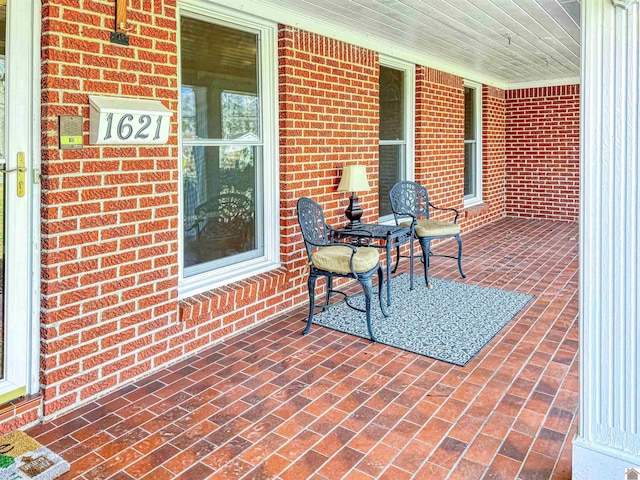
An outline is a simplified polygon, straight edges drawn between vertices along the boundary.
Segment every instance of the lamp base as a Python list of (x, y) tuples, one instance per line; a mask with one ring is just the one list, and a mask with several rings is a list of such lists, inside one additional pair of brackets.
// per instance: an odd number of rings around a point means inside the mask
[(357, 194), (353, 191), (350, 197), (349, 205), (345, 211), (345, 215), (349, 220), (349, 224), (344, 228), (355, 228), (361, 224), (361, 218), (363, 214), (363, 211), (359, 204)]

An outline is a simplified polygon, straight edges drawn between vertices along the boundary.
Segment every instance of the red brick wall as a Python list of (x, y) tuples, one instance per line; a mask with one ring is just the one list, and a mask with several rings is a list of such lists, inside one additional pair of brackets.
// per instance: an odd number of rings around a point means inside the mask
[[(109, 43), (109, 35), (114, 26), (114, 2), (76, 1), (43, 1), (42, 10), (42, 260), (41, 305), (42, 309), (41, 372), (45, 416), (69, 407), (145, 373), (179, 355), (171, 348), (183, 328), (177, 321), (177, 229), (178, 225), (177, 102), (178, 98), (175, 0), (156, 2), (130, 1), (128, 12), (132, 27), (129, 47)], [(159, 100), (174, 112), (169, 145), (152, 147), (97, 147), (88, 145), (89, 94), (128, 96)], [(83, 115), (86, 146), (81, 150), (58, 150), (58, 116), (62, 114)]]
[[(343, 165), (366, 164), (371, 191), (360, 195), (360, 203), (364, 211), (363, 221), (377, 220), (378, 137), (379, 126), (378, 91), (379, 62), (376, 52), (289, 27), (282, 27), (279, 40), (280, 88), (280, 118), (281, 226), (284, 246), (282, 258), (289, 270), (301, 274), (305, 268), (306, 256), (297, 224), (295, 205), (299, 197), (308, 196), (323, 206), (327, 224), (336, 225), (345, 224), (344, 210), (348, 205), (349, 193), (337, 192)], [(297, 295), (306, 296), (306, 286), (296, 289)]]
[(464, 223), (466, 232), (473, 229), (496, 220), (505, 216), (505, 164), (506, 160), (505, 129), (506, 114), (505, 105), (505, 91), (491, 86), (483, 85), (482, 94), (482, 204), (475, 206), (466, 209)]
[(506, 102), (506, 136), (507, 172), (506, 195), (507, 215), (525, 217), (577, 221), (579, 206), (579, 85), (564, 86), (533, 88), (507, 91)]
[[(459, 209), (462, 214), (459, 221), (464, 231), (470, 231), (505, 215), (504, 199), (505, 167), (505, 103), (503, 91), (493, 87), (483, 86), (482, 138), (483, 204), (464, 209), (464, 82), (462, 78), (426, 67), (418, 66), (416, 74), (416, 162), (415, 180), (428, 188), (431, 202), (437, 206)], [(451, 214), (442, 214), (442, 219), (451, 219)]]
[(440, 207), (463, 209), (464, 149), (464, 87), (462, 78), (422, 66), (416, 66), (416, 120), (415, 143), (415, 181), (428, 189), (431, 203)]
[(38, 395), (33, 395), (20, 398), (0, 406), (0, 436), (9, 432), (20, 428), (26, 425), (35, 423), (40, 417), (40, 411), (42, 407), (42, 398)]

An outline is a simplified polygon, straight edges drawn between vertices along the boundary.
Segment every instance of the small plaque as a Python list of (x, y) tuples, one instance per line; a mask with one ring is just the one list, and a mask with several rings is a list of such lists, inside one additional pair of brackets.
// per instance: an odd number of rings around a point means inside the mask
[(83, 134), (82, 130), (83, 120), (82, 116), (72, 115), (61, 115), (59, 118), (59, 149), (81, 149), (83, 146)]

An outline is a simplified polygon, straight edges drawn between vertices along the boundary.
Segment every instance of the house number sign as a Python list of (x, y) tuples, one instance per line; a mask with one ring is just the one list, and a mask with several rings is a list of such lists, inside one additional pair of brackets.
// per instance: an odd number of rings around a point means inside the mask
[(118, 145), (167, 144), (170, 127), (171, 111), (158, 101), (116, 97), (90, 96), (90, 143), (97, 145), (109, 144)]
[[(152, 116), (148, 114), (123, 113), (120, 117), (114, 129), (113, 122), (114, 112), (108, 112), (106, 119), (106, 128), (102, 137), (103, 142), (109, 140), (116, 136), (118, 141), (137, 140), (145, 140), (149, 139), (149, 128), (152, 123)], [(156, 124), (155, 129), (155, 133), (151, 140), (154, 141), (160, 139), (160, 134), (162, 130), (163, 115), (158, 115), (153, 123)], [(97, 136), (101, 137), (101, 131)]]

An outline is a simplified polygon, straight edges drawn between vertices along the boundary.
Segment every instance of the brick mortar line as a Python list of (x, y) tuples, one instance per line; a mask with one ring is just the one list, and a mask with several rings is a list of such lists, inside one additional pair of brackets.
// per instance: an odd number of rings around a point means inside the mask
[[(573, 357), (570, 364), (567, 365), (567, 370), (563, 377), (561, 382), (556, 392), (553, 396), (552, 400), (549, 406), (549, 410), (544, 414), (546, 419), (553, 404), (557, 399), (562, 386), (571, 372), (571, 368), (577, 360), (577, 350), (573, 353)], [(527, 452), (525, 459), (522, 460), (519, 474), (524, 468), (526, 461), (533, 450), (531, 450), (540, 432), (544, 428), (544, 424), (541, 424), (537, 434), (533, 437), (534, 440)], [(575, 315), (573, 320), (564, 333), (562, 340), (566, 339), (571, 332), (573, 326), (577, 326), (577, 315)], [(558, 341), (558, 346), (550, 356), (549, 362), (546, 364), (548, 365), (552, 363), (554, 357), (562, 347), (562, 341)], [(562, 454), (563, 447), (561, 446), (554, 463), (554, 469), (559, 461)], [(562, 445), (573, 440), (568, 435), (565, 435), (565, 440)], [(572, 421), (577, 420), (577, 415), (573, 415)], [(552, 329), (554, 325), (551, 325), (547, 331), (548, 332)], [(565, 309), (570, 300), (565, 301)], [(577, 292), (574, 292), (573, 296), (577, 296)], [(535, 392), (535, 387), (531, 390)], [(535, 383), (538, 385), (539, 381)], [(566, 288), (566, 283), (564, 288)]]
[[(483, 390), (484, 389), (480, 389), (474, 398), (474, 399), (468, 402), (467, 408), (461, 413), (463, 414), (468, 410), (473, 402), (473, 401), (479, 397)], [(464, 457), (464, 452), (463, 452), (459, 459), (454, 466), (450, 470), (451, 473), (455, 468), (455, 466), (459, 464), (460, 460)], [(529, 363), (527, 362), (526, 361), (516, 375), (517, 376)], [(433, 416), (436, 417), (439, 410), (443, 407), (444, 403), (443, 401), (443, 404), (434, 412)], [(473, 443), (473, 439), (472, 441), (467, 443), (467, 448), (466, 446), (465, 453), (469, 448), (469, 446)], [(535, 353), (535, 349), (534, 349), (528, 358), (529, 360)], [(454, 427), (455, 429), (455, 425), (452, 425), (452, 426), (445, 435), (446, 436)], [(487, 417), (483, 423), (483, 425), (485, 425), (489, 419), (489, 417)], [(546, 330), (549, 331), (552, 327), (553, 329), (553, 325), (549, 325), (548, 329)], [(478, 432), (474, 438), (475, 438), (480, 434), (480, 430), (479, 428)], [(440, 384), (438, 383), (437, 383), (433, 386), (432, 390), (438, 385)], [(425, 463), (427, 459), (425, 459), (421, 465), (426, 465), (426, 463)], [(467, 379), (472, 373), (473, 375), (473, 371), (467, 375)], [(502, 399), (507, 393), (507, 391), (505, 391), (504, 395), (500, 398)], [(434, 451), (438, 448), (438, 444), (434, 447)], [(476, 368), (480, 367), (482, 365), (480, 362)], [(495, 374), (490, 378), (494, 378), (496, 374), (497, 376), (497, 370)], [(509, 333), (510, 330), (511, 332), (511, 329), (509, 329), (509, 331), (505, 332), (505, 335)], [(516, 348), (517, 344), (513, 346), (512, 350)], [(497, 401), (496, 406), (499, 405), (500, 402), (498, 402)], [(419, 440), (414, 436), (413, 438), (419, 441)], [(535, 388), (536, 387), (532, 388), (532, 392), (533, 392)], [(487, 355), (488, 355), (492, 352), (487, 352)], [(494, 406), (494, 409), (491, 411), (496, 411)], [(537, 384), (539, 381), (539, 380), (535, 383)], [(562, 343), (559, 343), (559, 347), (561, 344)], [(523, 405), (522, 409), (524, 407), (524, 403)], [(485, 356), (486, 359), (488, 357), (486, 356)], [(568, 281), (564, 284), (568, 283)], [(544, 309), (548, 308), (548, 306)], [(514, 419), (516, 418), (518, 417), (514, 417)], [(425, 396), (428, 396), (428, 392), (427, 395)], [(514, 326), (510, 327), (513, 328), (513, 327)], [(451, 398), (450, 395), (449, 398)], [(422, 397), (423, 399), (425, 398), (423, 397)], [(408, 421), (410, 420), (405, 420)], [(504, 438), (503, 441), (504, 443)], [(499, 452), (499, 447), (498, 450)]]
[[(233, 327), (230, 332), (220, 337), (216, 337), (216, 343), (221, 344), (227, 339), (248, 330), (253, 329), (261, 325), (266, 324), (272, 319), (283, 315), (296, 309), (300, 305), (294, 305), (284, 310), (275, 312), (271, 315), (260, 320), (255, 323), (246, 325), (238, 329), (235, 323), (230, 325)], [(83, 399), (83, 402), (89, 403), (94, 400), (110, 394), (120, 389), (145, 379), (157, 373), (158, 372), (147, 371), (142, 374), (127, 379), (124, 383), (120, 383), (96, 394)], [(212, 345), (206, 344), (193, 350), (184, 352), (177, 358), (161, 364), (164, 369), (183, 361), (188, 358), (210, 349)], [(63, 415), (76, 408), (76, 404), (72, 404), (57, 411), (53, 414), (47, 417), (46, 420), (50, 421)], [(162, 352), (157, 355), (146, 358), (144, 361), (153, 360), (167, 352)], [(181, 332), (173, 336), (166, 337), (163, 341), (169, 341), (174, 338), (185, 332)], [(79, 389), (64, 393), (65, 396), (71, 393), (81, 394)], [(196, 325), (187, 330), (196, 330), (201, 325)], [(127, 370), (121, 370), (114, 373), (119, 375)], [(205, 337), (209, 337), (216, 332), (209, 332)], [(137, 350), (132, 352), (137, 354)], [(60, 398), (59, 394), (56, 398)]]
[[(529, 395), (526, 399), (519, 411), (522, 411), (524, 408), (527, 400), (531, 398), (531, 395), (535, 392), (535, 388), (539, 383), (541, 378), (548, 367), (553, 361), (553, 355), (550, 355), (547, 364), (543, 369), (533, 387)], [(536, 352), (535, 347), (527, 359), (523, 364), (522, 368), (517, 372), (514, 378), (518, 376), (530, 363), (529, 360), (534, 356)], [(551, 322), (545, 332), (548, 333), (554, 328), (554, 324)], [(558, 342), (558, 346), (553, 353), (557, 353), (561, 346), (562, 346), (562, 342)], [(563, 336), (563, 339), (566, 338), (570, 331), (570, 328), (567, 328), (567, 330)], [(570, 371), (570, 365), (569, 365), (565, 374), (563, 378), (566, 378)], [(526, 339), (523, 336), (519, 343), (517, 344), (514, 345), (512, 351), (516, 348), (518, 344)], [(540, 315), (541, 317), (550, 306), (552, 304), (550, 303)], [(508, 390), (505, 390), (505, 394), (501, 397), (500, 401), (508, 394)], [(558, 391), (560, 391), (560, 387), (553, 397), (554, 401), (557, 397)], [(563, 289), (565, 289), (570, 280), (569, 278), (565, 283)], [(502, 446), (506, 440), (506, 436), (502, 441), (501, 444)], [(525, 463), (525, 459), (521, 463), (523, 468)], [(476, 399), (482, 391), (481, 389), (477, 394)], [(498, 447), (496, 454), (497, 455), (501, 447)], [(533, 442), (528, 450), (530, 453)], [(565, 308), (569, 301), (568, 299), (565, 303)], [(509, 328), (508, 334), (515, 325), (514, 324), (510, 330)], [(545, 337), (541, 336), (541, 341), (543, 341)], [(460, 458), (464, 457), (464, 451), (463, 453)], [(511, 432), (513, 424), (509, 429)], [(515, 416), (514, 419), (518, 419), (518, 416)], [(553, 296), (556, 298), (559, 296), (555, 295)], [(545, 418), (548, 413), (549, 412), (545, 413)], [(467, 449), (464, 450), (467, 451), (469, 447), (467, 445)], [(461, 461), (459, 459), (456, 465)], [(495, 406), (499, 405), (499, 401)], [(574, 355), (574, 362), (575, 360), (575, 353)], [(473, 443), (473, 440), (470, 442), (468, 443)], [(497, 374), (493, 374), (495, 375), (490, 378), (492, 378)], [(485, 421), (483, 425), (487, 423)], [(538, 437), (534, 437), (534, 440)], [(543, 428), (541, 424), (541, 428)], [(550, 406), (551, 409), (551, 403)], [(437, 416), (437, 410), (436, 413)]]
[[(545, 251), (545, 253), (550, 251), (554, 246), (558, 244), (561, 240), (557, 239), (557, 232), (552, 235), (553, 232), (549, 232), (548, 237), (550, 238), (545, 243), (547, 244), (553, 241), (553, 243), (549, 245)], [(532, 275), (540, 270), (541, 267), (538, 267), (534, 272), (530, 273), (528, 277), (522, 281), (524, 281), (531, 277)], [(492, 284), (486, 285), (490, 287), (496, 284), (500, 279), (495, 279)], [(529, 227), (525, 225), (524, 228), (530, 230), (534, 227)], [(561, 257), (554, 265), (554, 266), (558, 264), (562, 259)], [(557, 220), (547, 220), (554, 223)], [(500, 278), (504, 277), (506, 274), (505, 272)], [(526, 236), (526, 231), (521, 234)], [(539, 258), (543, 255), (538, 255)], [(498, 262), (501, 259), (497, 259)], [(546, 221), (544, 220), (538, 220), (541, 221)], [(527, 292), (528, 294), (531, 290)], [(538, 281), (536, 285), (539, 283)]]
[[(482, 426), (470, 442), (464, 442), (468, 444), (465, 449), (459, 457), (455, 464), (449, 469), (451, 475), (457, 466), (459, 465), (465, 454), (473, 443), (476, 438), (480, 435)], [(543, 376), (548, 366), (552, 361), (553, 356), (550, 356), (549, 360), (534, 385), (528, 397), (524, 399), (524, 402), (519, 411), (522, 411), (525, 407), (526, 401), (530, 399), (532, 394), (535, 392), (535, 387), (539, 384), (540, 380)], [(522, 366), (514, 376), (516, 379), (522, 371), (530, 364), (530, 361), (536, 352), (534, 348), (531, 353), (527, 358), (527, 359)], [(508, 390), (505, 390), (504, 395), (500, 399), (495, 405), (492, 410), (492, 412), (497, 412), (497, 408), (508, 393)], [(506, 442), (506, 436), (502, 440), (498, 448), (494, 457), (498, 455), (501, 447)], [(512, 431), (515, 424), (518, 418), (518, 415), (514, 416), (514, 421), (509, 428), (509, 431)], [(483, 391), (486, 386), (484, 388), (480, 389), (474, 398), (474, 400), (480, 397)], [(473, 401), (472, 399), (469, 403), (466, 409), (462, 412), (462, 416), (470, 408)], [(549, 332), (553, 327), (553, 324), (551, 322), (545, 332)], [(486, 425), (490, 418), (489, 416), (483, 421), (483, 426)], [(455, 428), (455, 423), (447, 432), (445, 436)], [(520, 342), (512, 346), (512, 351), (515, 350)], [(497, 371), (489, 378), (493, 379), (497, 375)], [(559, 350), (561, 343), (560, 341), (555, 351), (556, 352)], [(521, 463), (521, 468), (523, 468), (525, 462), (524, 459)], [(569, 367), (565, 374), (564, 379), (569, 373)], [(435, 411), (434, 416), (438, 417), (437, 416), (439, 409)], [(530, 452), (533, 445), (533, 442), (527, 451)], [(485, 468), (485, 473), (490, 466), (488, 464)], [(480, 367), (482, 363), (478, 363), (478, 367)], [(554, 399), (557, 397), (557, 391), (555, 396), (554, 394)], [(425, 465), (426, 459), (423, 461), (423, 465)], [(564, 339), (568, 333), (568, 329), (565, 335)], [(538, 436), (533, 436), (534, 440)], [(438, 448), (436, 446), (434, 450)], [(559, 387), (558, 391), (561, 389)], [(514, 324), (512, 328), (515, 326)]]

